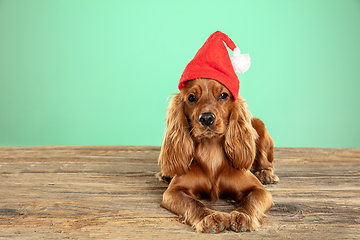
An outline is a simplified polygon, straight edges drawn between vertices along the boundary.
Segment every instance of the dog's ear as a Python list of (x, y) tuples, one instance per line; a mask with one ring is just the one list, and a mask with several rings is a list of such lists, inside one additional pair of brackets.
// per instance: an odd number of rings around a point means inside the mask
[(233, 166), (238, 169), (242, 169), (249, 170), (254, 160), (256, 152), (256, 147), (255, 143), (257, 139), (257, 135), (256, 130), (252, 127), (251, 120), (251, 115), (247, 107), (245, 100), (240, 96), (239, 96), (235, 103), (232, 111), (230, 117), (227, 131), (225, 135), (224, 149), (227, 155), (232, 162)]
[(187, 119), (184, 113), (184, 100), (181, 92), (174, 96), (171, 100), (167, 110), (167, 114), (166, 123), (167, 126), (159, 158), (159, 164), (161, 164), (162, 172), (164, 176), (172, 177), (176, 174), (181, 175), (187, 172), (194, 156), (194, 152), (195, 148), (194, 143), (190, 135), (189, 128), (189, 124)]

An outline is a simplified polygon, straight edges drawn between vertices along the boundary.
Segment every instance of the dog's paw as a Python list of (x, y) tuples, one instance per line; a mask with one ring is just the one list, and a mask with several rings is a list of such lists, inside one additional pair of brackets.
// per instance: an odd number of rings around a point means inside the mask
[(217, 211), (212, 212), (214, 213), (208, 215), (204, 218), (195, 226), (196, 230), (196, 232), (201, 233), (218, 233), (223, 231), (230, 227), (230, 215), (231, 214)]
[(170, 183), (172, 179), (171, 177), (163, 175), (163, 173), (161, 172), (159, 172), (155, 174), (155, 178), (156, 177), (161, 181), (163, 181), (167, 183)]
[(230, 213), (230, 228), (232, 231), (239, 232), (252, 231), (258, 229), (260, 226), (260, 222), (256, 219), (249, 216), (248, 214), (241, 212), (235, 210)]
[(258, 170), (260, 171), (256, 171), (254, 174), (260, 181), (263, 184), (275, 184), (279, 182), (279, 180), (278, 176), (273, 173), (273, 171), (269, 170)]

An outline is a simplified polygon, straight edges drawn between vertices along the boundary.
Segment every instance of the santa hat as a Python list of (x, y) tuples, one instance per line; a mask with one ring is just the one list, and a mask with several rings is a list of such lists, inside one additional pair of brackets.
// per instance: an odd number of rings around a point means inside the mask
[[(178, 87), (180, 91), (185, 86), (187, 81), (193, 80), (197, 78), (207, 78), (215, 80), (227, 87), (233, 96), (234, 101), (237, 99), (239, 91), (239, 80), (235, 72), (243, 73), (249, 69), (251, 62), (248, 54), (240, 54), (240, 50), (236, 46), (232, 40), (225, 34), (219, 31), (217, 31), (210, 35), (210, 36), (204, 44), (198, 51), (193, 59), (187, 65), (180, 79)], [(227, 49), (224, 44), (233, 51), (233, 57), (230, 59)]]

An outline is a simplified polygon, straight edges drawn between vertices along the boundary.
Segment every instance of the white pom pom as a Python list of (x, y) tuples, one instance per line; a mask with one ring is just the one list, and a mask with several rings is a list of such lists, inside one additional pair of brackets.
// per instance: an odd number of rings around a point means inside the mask
[(236, 47), (233, 52), (233, 56), (231, 59), (232, 64), (235, 71), (235, 72), (242, 73), (246, 72), (249, 68), (251, 64), (251, 59), (249, 55), (250, 54), (240, 54), (240, 49)]

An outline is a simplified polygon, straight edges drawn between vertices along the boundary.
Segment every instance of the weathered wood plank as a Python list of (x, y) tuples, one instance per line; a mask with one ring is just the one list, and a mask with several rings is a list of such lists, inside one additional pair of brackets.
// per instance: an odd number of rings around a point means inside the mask
[[(166, 184), (156, 179), (155, 175), (160, 169), (157, 162), (160, 147), (102, 146), (48, 146), (44, 147), (4, 147), (0, 149), (0, 239), (34, 239), (38, 238), (53, 239), (130, 239), (135, 238), (146, 239), (150, 238), (207, 239), (217, 238), (228, 239), (246, 238), (251, 239), (277, 239), (281, 238), (298, 239), (356, 239), (360, 234), (360, 149), (303, 149), (275, 148), (275, 167), (281, 182), (266, 187), (272, 194), (276, 205), (269, 211), (265, 224), (259, 231), (239, 234), (228, 231), (219, 235), (196, 234), (190, 226), (182, 224), (178, 217), (159, 206)], [(230, 210), (234, 206), (224, 201), (220, 201), (212, 207), (221, 210)]]

